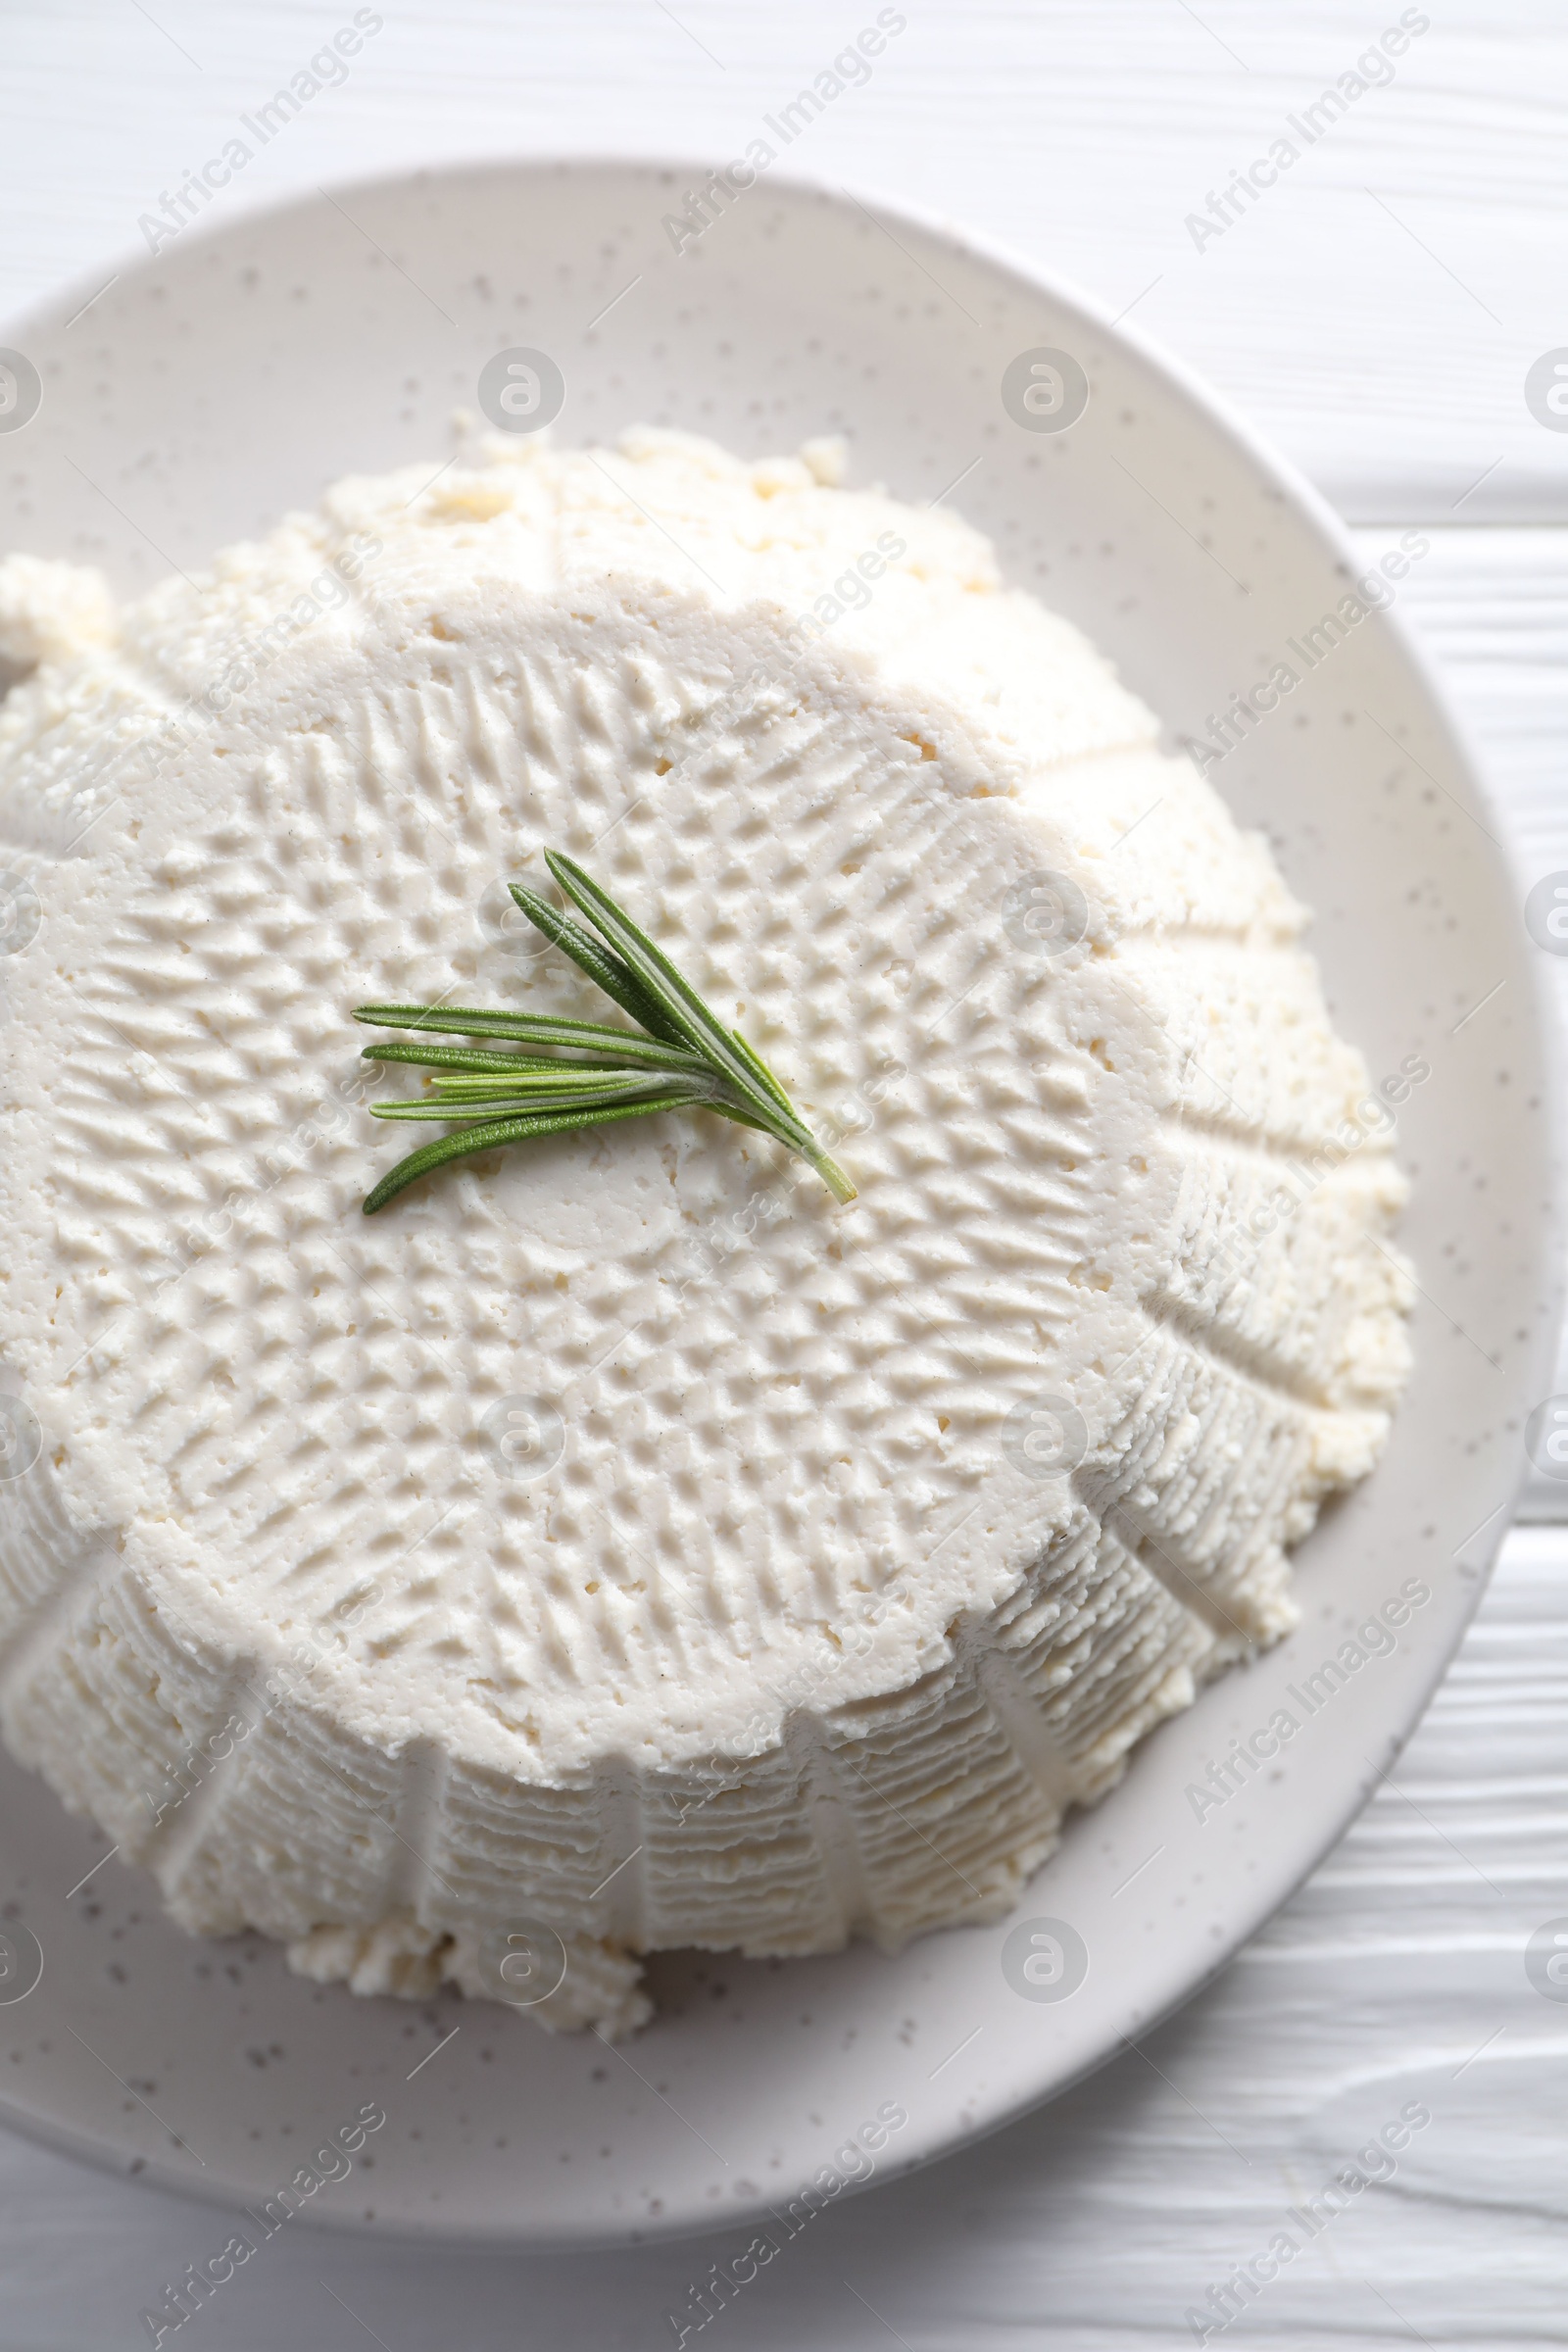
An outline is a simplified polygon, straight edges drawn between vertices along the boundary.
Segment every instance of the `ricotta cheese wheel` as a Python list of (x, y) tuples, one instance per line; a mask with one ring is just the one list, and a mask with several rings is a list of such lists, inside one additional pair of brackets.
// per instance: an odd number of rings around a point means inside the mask
[[(1219, 1669), (1293, 1623), (1285, 1550), (1378, 1455), (1406, 1368), (1407, 1275), (1384, 1243), (1401, 1197), (1381, 1098), (1329, 1023), (1296, 906), (1272, 861), (1075, 628), (1001, 581), (988, 544), (955, 516), (834, 486), (829, 451), (749, 465), (691, 437), (638, 430), (611, 451), (499, 446), (476, 463), (362, 479), (117, 613), (52, 566), (0, 566), (9, 646), (36, 662), (0, 710), (6, 1151), (0, 1175), (0, 1719), (8, 1744), (154, 1877), (186, 1929), (282, 1937), (296, 1967), (366, 1990), (425, 1994), (442, 1977), (560, 2026), (625, 2032), (647, 2014), (638, 1955), (671, 1944), (798, 1955), (999, 1916), (1143, 1735)], [(367, 1218), (362, 1198), (412, 1140), (366, 1109), (418, 1075), (365, 1068), (356, 1004), (438, 1001), (619, 1019), (506, 896), (554, 847), (581, 860), (766, 1059), (859, 1188), (849, 1208), (769, 1138), (690, 1109), (460, 1161)]]

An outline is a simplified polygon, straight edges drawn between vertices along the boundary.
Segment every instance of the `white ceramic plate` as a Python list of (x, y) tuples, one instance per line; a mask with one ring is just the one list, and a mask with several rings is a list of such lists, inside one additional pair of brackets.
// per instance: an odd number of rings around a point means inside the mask
[[(101, 1858), (104, 1841), (15, 1766), (3, 1766), (0, 1918), (14, 1960), (0, 1983), (0, 2114), (75, 2151), (190, 2190), (258, 2205), (368, 2101), (388, 2120), (304, 2206), (320, 2222), (546, 2245), (745, 2224), (815, 2177), (830, 2195), (947, 2151), (1065, 2086), (1203, 1984), (1290, 1892), (1350, 1819), (1414, 1725), (1473, 1608), (1520, 1468), (1522, 1420), (1549, 1385), (1555, 1314), (1544, 1032), (1521, 912), (1465, 752), (1396, 618), (1370, 613), (1311, 669), (1290, 648), (1347, 594), (1353, 558), (1319, 503), (1181, 372), (1048, 279), (909, 218), (767, 176), (677, 255), (663, 224), (695, 175), (645, 165), (519, 163), (408, 177), (257, 216), (220, 210), (171, 244), (0, 335), (40, 372), (39, 414), (0, 443), (0, 545), (99, 561), (130, 590), (268, 523), (343, 471), (444, 459), (485, 361), (514, 345), (547, 351), (564, 376), (564, 438), (607, 437), (639, 418), (696, 428), (751, 453), (840, 430), (853, 442), (852, 473), (914, 502), (945, 495), (997, 539), (1007, 573), (1077, 618), (1177, 733), (1214, 740), (1207, 716), (1287, 661), (1302, 681), (1212, 772), (1242, 821), (1267, 829), (1293, 885), (1311, 906), (1334, 1012), (1381, 1079), (1414, 1054), (1431, 1065), (1400, 1112), (1400, 1153), (1416, 1184), (1404, 1235), (1422, 1279), (1414, 1381), (1386, 1461), (1299, 1554), (1300, 1633), (1151, 1739), (1110, 1799), (1078, 1820), (1012, 1921), (930, 1937), (892, 1961), (867, 1949), (788, 1965), (671, 1955), (652, 1964), (661, 2017), (626, 2049), (547, 2035), (489, 2004), (367, 2002), (297, 1981), (260, 1940), (193, 1944), (164, 1921), (148, 1881)], [(1048, 405), (1026, 427), (1003, 400), (1004, 370), (1044, 347), (1076, 360), (1091, 386), (1087, 410), (1065, 430)], [(1199, 1819), (1187, 1788), (1283, 1705), (1303, 1727), (1267, 1769)], [(1410, 1579), (1431, 1596), (1307, 1718), (1308, 1677)], [(1017, 1958), (1036, 1932), (1087, 1956), (1087, 1975), (1030, 1986)]]

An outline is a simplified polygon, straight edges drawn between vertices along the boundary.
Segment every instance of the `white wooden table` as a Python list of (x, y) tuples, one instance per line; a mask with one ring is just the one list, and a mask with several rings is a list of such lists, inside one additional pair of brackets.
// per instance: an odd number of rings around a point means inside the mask
[[(1525, 885), (1568, 860), (1568, 441), (1526, 408), (1526, 369), (1568, 338), (1568, 21), (1558, 0), (1435, 0), (1388, 83), (1368, 88), (1221, 234), (1189, 225), (1402, 15), (1396, 0), (905, 0), (907, 29), (791, 157), (800, 169), (915, 202), (1048, 263), (1138, 318), (1244, 406), (1364, 532), (1370, 553), (1413, 522), (1436, 540), (1404, 601), (1485, 756)], [(1373, 2115), (1419, 2098), (1433, 2117), (1391, 2180), (1370, 2187), (1213, 2342), (1252, 2347), (1568, 2344), (1568, 2010), (1532, 1989), (1522, 1956), (1532, 1930), (1568, 1909), (1568, 1488), (1534, 1492), (1463, 1651), (1391, 1786), (1291, 1905), (1203, 1998), (1076, 2093), (971, 2151), (820, 2218), (814, 2235), (697, 2344), (861, 2352), (896, 2341), (915, 2352), (1158, 2352), (1196, 2340), (1188, 2313), (1348, 2160)], [(874, 0), (383, 0), (384, 25), (352, 66), (250, 169), (245, 199), (446, 156), (535, 149), (673, 154), (721, 163), (877, 15)], [(346, 0), (11, 2), (0, 54), (0, 318), (135, 245), (137, 219), (353, 16)], [(447, 2254), (308, 2235), (285, 2240), (188, 2329), (211, 2352), (338, 2351), (372, 2338), (390, 2352), (673, 2344), (664, 2314), (701, 2271), (698, 2244), (568, 2260)], [(110, 2352), (138, 2343), (144, 2291), (207, 2246), (211, 2215), (0, 2135), (0, 2352)]]

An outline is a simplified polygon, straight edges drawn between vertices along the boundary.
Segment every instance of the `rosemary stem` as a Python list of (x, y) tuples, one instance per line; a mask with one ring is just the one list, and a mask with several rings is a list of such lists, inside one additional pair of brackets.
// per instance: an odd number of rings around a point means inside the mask
[(509, 884), (514, 900), (540, 933), (639, 1025), (637, 1030), (496, 1008), (383, 1004), (358, 1006), (353, 1017), (378, 1026), (501, 1040), (500, 1050), (474, 1045), (398, 1044), (363, 1050), (366, 1060), (408, 1064), (434, 1072), (422, 1097), (371, 1104), (372, 1116), (393, 1121), (446, 1120), (458, 1131), (410, 1154), (376, 1185), (363, 1205), (370, 1214), (422, 1175), (466, 1154), (585, 1126), (666, 1109), (707, 1108), (774, 1140), (806, 1160), (841, 1205), (858, 1198), (856, 1185), (811, 1133), (769, 1065), (739, 1031), (725, 1028), (686, 978), (613, 899), (573, 860), (551, 851), (545, 858), (554, 880), (593, 930), (563, 914), (523, 884)]

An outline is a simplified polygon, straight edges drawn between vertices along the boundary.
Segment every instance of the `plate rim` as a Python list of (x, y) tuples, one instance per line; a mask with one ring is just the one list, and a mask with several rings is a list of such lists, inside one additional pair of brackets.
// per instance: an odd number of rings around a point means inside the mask
[[(856, 178), (825, 175), (775, 165), (747, 185), (823, 203), (848, 222), (845, 198), (886, 231), (889, 223), (914, 228), (963, 261), (977, 260), (1124, 346), (1247, 457), (1252, 467), (1314, 531), (1326, 554), (1354, 571), (1359, 561), (1349, 525), (1302, 471), (1221, 392), (1156, 336), (1124, 319), (1069, 276), (1036, 262), (1005, 238), (960, 226), (951, 217)], [(277, 192), (246, 186), (218, 219), (196, 222), (179, 243), (191, 254), (260, 220), (310, 215), (335, 192), (368, 198), (503, 173), (558, 177), (640, 173), (698, 185), (713, 167), (630, 142), (619, 151), (541, 147), (434, 159)], [(1561, 1054), (1566, 1030), (1542, 963), (1530, 956), (1527, 1033), (1539, 1061), (1545, 1200), (1531, 1206), (1532, 1249), (1544, 1307), (1525, 1356), (1538, 1388), (1555, 1373), (1568, 1279), (1562, 1248), (1568, 1216), (1564, 1124), (1568, 1080)], [(295, 2218), (332, 2239), (403, 2239), (413, 2245), (568, 2255), (619, 2247), (642, 2249), (735, 2230), (768, 2209), (761, 2198), (712, 2214), (661, 2216), (651, 2225), (566, 2231), (375, 2220), (307, 2206)], [(1378, 1784), (1370, 1773), (1329, 1816), (1316, 1813), (1288, 1886), (1232, 1906), (1215, 1957), (1136, 2020), (1139, 2037), (1150, 2034), (1210, 1985), (1315, 1871), (1364, 1809)], [(1037, 2082), (985, 2103), (968, 2129), (942, 2132), (862, 2180), (846, 2180), (837, 2203), (890, 2186), (981, 2141), (1073, 2089), (1123, 2053), (1118, 2040)], [(237, 2190), (192, 2180), (158, 2153), (135, 2155), (72, 2126), (19, 2108), (0, 2090), (0, 2127), (120, 2179), (231, 2213), (242, 2204)], [(1448, 1639), (1418, 1677), (1418, 1695), (1390, 1716), (1384, 1735), (1391, 1759), (1400, 1753), (1422, 1722), (1474, 1619), (1516, 1513), (1529, 1463), (1521, 1446), (1507, 1494), (1492, 1515), (1497, 1526), (1474, 1565)], [(1379, 611), (1467, 790), (1472, 814), (1499, 814), (1480, 759), (1428, 652), (1394, 602)], [(72, 299), (101, 279), (102, 261), (0, 319), (0, 337), (24, 339), (30, 324), (55, 328), (81, 307)], [(1519, 845), (1505, 822), (1488, 860), (1517, 897)], [(159, 258), (127, 243), (103, 259), (121, 261), (118, 278), (146, 273)], [(1096, 1808), (1073, 1808), (1080, 1828)]]

